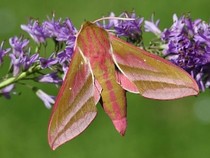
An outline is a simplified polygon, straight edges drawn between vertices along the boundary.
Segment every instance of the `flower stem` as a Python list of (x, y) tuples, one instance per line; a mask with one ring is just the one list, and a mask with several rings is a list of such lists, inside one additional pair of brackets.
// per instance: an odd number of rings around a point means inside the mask
[(0, 83), (0, 89), (1, 89), (20, 80), (25, 78), (34, 73), (40, 70), (41, 70), (41, 66), (39, 65), (35, 65), (31, 67), (27, 70), (28, 71), (23, 72), (17, 76), (13, 77), (11, 77), (5, 80)]

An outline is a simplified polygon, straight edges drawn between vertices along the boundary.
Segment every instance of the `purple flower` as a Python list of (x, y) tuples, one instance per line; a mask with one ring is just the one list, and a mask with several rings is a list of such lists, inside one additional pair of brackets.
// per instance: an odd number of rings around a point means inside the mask
[(54, 101), (55, 97), (50, 95), (49, 95), (40, 89), (39, 88), (36, 92), (36, 94), (44, 103), (47, 108), (50, 109), (53, 103), (54, 105), (55, 101), (55, 99)]
[(12, 48), (12, 52), (9, 55), (9, 56), (11, 60), (11, 65), (13, 69), (13, 76), (15, 76), (19, 74), (21, 70), (25, 71), (30, 68), (33, 64), (38, 62), (39, 56), (39, 54), (37, 53), (33, 53), (35, 54), (31, 55), (30, 48), (27, 48), (28, 44), (29, 44), (29, 40), (25, 39), (24, 40), (21, 36), (20, 38), (16, 37), (11, 37), (9, 41)]
[(118, 20), (119, 19), (115, 18), (115, 15), (112, 11), (108, 17), (111, 19), (109, 19), (107, 24), (106, 20), (103, 20), (96, 23), (97, 25), (102, 27), (107, 30), (108, 30), (115, 26), (116, 24), (117, 26)]
[(40, 25), (38, 20), (35, 20), (31, 19), (27, 25), (21, 25), (21, 27), (24, 31), (28, 32), (31, 37), (35, 42), (39, 44), (39, 43), (43, 43), (45, 42), (47, 37), (49, 37), (49, 33), (48, 35), (44, 30), (42, 25)]
[[(48, 67), (48, 68), (58, 63), (64, 66), (68, 65), (71, 57), (73, 53), (73, 50), (76, 38), (77, 30), (74, 26), (70, 20), (71, 19), (66, 18), (66, 20), (62, 21), (61, 18), (57, 20), (55, 20), (55, 16), (53, 15), (52, 19), (49, 18), (41, 24), (37, 21), (35, 21), (31, 20), (28, 25), (22, 25), (21, 28), (28, 32), (37, 43), (41, 43), (46, 41), (47, 38), (50, 38), (54, 40), (57, 49), (54, 51), (58, 52), (56, 57), (55, 58), (55, 53), (48, 58), (44, 58), (40, 57), (40, 62), (41, 66), (43, 69)], [(63, 49), (62, 45), (63, 46), (65, 47)]]
[(47, 21), (43, 22), (42, 27), (43, 25), (44, 32), (46, 32), (51, 38), (55, 38), (58, 41), (67, 41), (72, 39), (70, 38), (74, 38), (75, 40), (75, 36), (77, 32), (76, 28), (75, 28), (70, 20), (70, 19), (67, 18), (66, 20), (62, 22), (61, 19), (60, 19), (56, 21), (54, 17), (53, 15), (53, 17), (50, 21), (50, 19)]
[[(29, 33), (29, 34), (35, 42), (40, 43), (45, 43), (47, 38), (51, 38), (57, 41), (64, 42), (69, 41), (75, 41), (75, 35), (76, 35), (78, 31), (77, 30), (72, 23), (68, 18), (64, 21), (60, 20), (62, 19), (55, 20), (55, 18), (53, 15), (52, 19), (48, 18), (48, 20), (43, 22), (42, 24), (37, 20), (30, 20), (30, 22), (26, 25), (21, 25), (21, 28), (25, 31)], [(73, 44), (71, 42), (69, 43)]]
[[(98, 25), (109, 31), (114, 32), (116, 36), (126, 38), (127, 42), (133, 43), (136, 44), (140, 43), (142, 38), (142, 32), (141, 27), (143, 20), (143, 18), (138, 18), (134, 12), (130, 13), (123, 12), (119, 17), (115, 17), (114, 13), (111, 13), (109, 17), (108, 23), (105, 22), (105, 20), (102, 20), (102, 22), (97, 22)], [(112, 29), (114, 30), (111, 30)]]
[(154, 14), (151, 19), (151, 21), (149, 21), (145, 20), (145, 26), (144, 24), (145, 30), (145, 32), (151, 32), (157, 36), (158, 37), (162, 36), (161, 35), (161, 31), (158, 26), (160, 21), (161, 20), (157, 20), (155, 23), (154, 18)]
[(14, 88), (15, 87), (14, 84), (10, 84), (12, 85), (7, 86), (2, 89), (0, 89), (0, 97), (2, 94), (5, 98), (10, 99), (11, 98), (10, 94), (11, 92)]
[(210, 26), (201, 20), (199, 19), (193, 21), (189, 16), (183, 16), (179, 19), (175, 14), (173, 17), (173, 24), (169, 29), (165, 29), (163, 33), (162, 34), (162, 39), (167, 46), (163, 51), (164, 55), (168, 57), (171, 61), (180, 67), (181, 67), (191, 74), (196, 80), (202, 91), (206, 88), (206, 84), (208, 81), (210, 77), (209, 69), (210, 59)]
[(138, 43), (141, 42), (142, 36), (141, 38), (142, 34), (141, 26), (144, 19), (145, 18), (138, 18), (134, 12), (130, 14), (128, 13), (123, 13), (119, 16), (122, 18), (127, 18), (136, 19), (134, 20), (118, 20), (118, 22), (115, 22), (114, 28), (116, 31), (116, 35), (120, 37), (122, 36), (126, 38), (128, 42), (134, 43)]
[(53, 83), (57, 84), (62, 83), (63, 80), (58, 77), (57, 72), (53, 72), (53, 73), (48, 74), (38, 77), (38, 81), (40, 82), (47, 83)]
[(68, 66), (71, 60), (71, 58), (73, 54), (73, 48), (69, 47), (65, 47), (67, 48), (62, 51), (58, 53), (57, 57), (58, 61), (61, 65), (66, 66), (67, 65)]
[(21, 68), (25, 69), (24, 64), (25, 66), (27, 65), (31, 65), (28, 63), (25, 65), (25, 62), (27, 57), (25, 57), (29, 54), (26, 54), (26, 49), (25, 51), (27, 44), (28, 46), (29, 41), (25, 39), (22, 39), (22, 37), (19, 38), (15, 36), (15, 37), (10, 38), (9, 41), (12, 48), (12, 53), (9, 54), (9, 56), (11, 60), (11, 65), (13, 69), (13, 76), (15, 76), (19, 73)]
[[(12, 48), (12, 52), (9, 55), (11, 62), (11, 67), (13, 76), (21, 75), (21, 72), (29, 70), (29, 75), (31, 74), (35, 75), (31, 78), (39, 82), (51, 83), (58, 84), (62, 82), (62, 79), (58, 76), (65, 74), (68, 68), (73, 52), (77, 32), (78, 32), (68, 17), (65, 21), (60, 20), (62, 19), (55, 20), (54, 15), (51, 20), (50, 18), (42, 23), (37, 20), (30, 20), (28, 24), (25, 25), (21, 25), (21, 28), (29, 34), (35, 42), (39, 44), (40, 47), (42, 45), (47, 46), (47, 39), (52, 39), (55, 43), (55, 49), (49, 57), (41, 57), (41, 52), (38, 53), (36, 52), (32, 54), (31, 53), (32, 48), (28, 47), (29, 41), (26, 39), (16, 37), (10, 38), (10, 44)], [(52, 97), (48, 95), (44, 92), (39, 89), (36, 94), (42, 99), (48, 108), (52, 102)], [(5, 54), (2, 50), (0, 55), (0, 61), (2, 61)], [(49, 69), (48, 73), (40, 72), (44, 69)], [(33, 73), (33, 69), (37, 66), (39, 67), (37, 72), (37, 68)], [(39, 46), (37, 50), (42, 51)], [(25, 76), (26, 79), (29, 76)]]
[(20, 56), (24, 54), (24, 50), (29, 43), (29, 40), (25, 39), (24, 39), (21, 37), (17, 38), (19, 37), (15, 36), (11, 38), (10, 37), (9, 41), (11, 48), (12, 46), (12, 51), (15, 56)]
[[(24, 57), (23, 62), (24, 60), (23, 65), (23, 69), (26, 70), (30, 68), (33, 64), (38, 62), (39, 60), (39, 55), (40, 54), (36, 53), (30, 56), (30, 54), (29, 54), (25, 56)], [(30, 53), (30, 49), (28, 52)]]
[(11, 50), (10, 48), (4, 49), (3, 50), (4, 42), (2, 42), (0, 46), (0, 67), (3, 61), (3, 57)]
[(41, 67), (42, 67), (42, 69), (48, 68), (56, 64), (57, 64), (58, 60), (52, 56), (54, 56), (52, 53), (51, 57), (47, 58), (41, 58), (39, 59)]

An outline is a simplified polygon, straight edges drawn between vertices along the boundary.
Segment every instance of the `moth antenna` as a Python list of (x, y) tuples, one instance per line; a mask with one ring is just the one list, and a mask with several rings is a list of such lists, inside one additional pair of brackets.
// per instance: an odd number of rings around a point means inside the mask
[(117, 20), (124, 20), (127, 21), (125, 20), (129, 21), (136, 20), (133, 18), (127, 18), (113, 17), (104, 17), (99, 19), (98, 19), (93, 22), (94, 23), (104, 20), (116, 19)]

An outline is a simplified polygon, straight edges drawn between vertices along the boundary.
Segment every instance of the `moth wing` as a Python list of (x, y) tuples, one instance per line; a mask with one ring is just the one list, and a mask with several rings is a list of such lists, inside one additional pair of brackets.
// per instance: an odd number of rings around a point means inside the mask
[(96, 99), (100, 98), (100, 93), (95, 91), (96, 88), (94, 84), (94, 80), (91, 68), (89, 62), (83, 55), (80, 49), (76, 47), (74, 54), (64, 81), (61, 87), (59, 92), (54, 106), (52, 112), (48, 128), (48, 141), (52, 149), (55, 150), (59, 146), (75, 137), (85, 130), (95, 117), (97, 113), (96, 104)]
[(185, 71), (166, 60), (158, 56), (149, 53), (128, 43), (127, 43), (120, 39), (110, 34), (110, 39), (113, 51), (111, 51), (113, 59), (116, 65), (119, 70), (117, 73), (118, 81), (125, 90), (135, 93), (139, 93), (143, 96), (147, 98), (157, 99), (164, 100), (180, 98), (187, 96), (194, 95), (198, 94), (199, 89), (194, 79)]

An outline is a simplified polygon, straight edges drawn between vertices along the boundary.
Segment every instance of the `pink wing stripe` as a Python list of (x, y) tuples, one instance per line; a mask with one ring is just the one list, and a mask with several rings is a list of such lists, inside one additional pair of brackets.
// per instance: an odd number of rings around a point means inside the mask
[(117, 81), (122, 87), (124, 89), (132, 93), (139, 93), (139, 91), (135, 84), (126, 77), (125, 75), (118, 71), (116, 71), (116, 75)]

